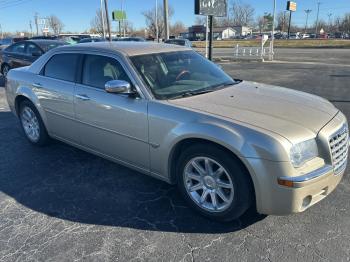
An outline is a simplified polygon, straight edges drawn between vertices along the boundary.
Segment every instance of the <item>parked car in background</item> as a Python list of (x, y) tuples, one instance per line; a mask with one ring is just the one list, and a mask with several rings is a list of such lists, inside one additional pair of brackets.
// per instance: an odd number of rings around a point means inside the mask
[(102, 42), (57, 48), (44, 55), (31, 66), (9, 71), (5, 90), (10, 109), (19, 119), (24, 134), (30, 143), (39, 146), (45, 145), (51, 137), (170, 183), (175, 184), (188, 204), (203, 215), (215, 220), (228, 221), (239, 217), (252, 207), (262, 214), (285, 215), (304, 211), (328, 196), (342, 180), (347, 164), (349, 141), (349, 132), (346, 117), (332, 104), (321, 97), (289, 89), (231, 78), (217, 66), (190, 48), (156, 43), (106, 43)]
[(181, 46), (185, 46), (190, 48), (192, 47), (192, 43), (187, 39), (169, 39), (165, 41), (164, 42), (164, 43), (169, 44), (173, 44)]
[(146, 40), (144, 38), (140, 37), (122, 37), (120, 38), (114, 38), (113, 41), (124, 41), (139, 42), (145, 42)]
[(300, 38), (299, 34), (293, 33), (291, 35), (290, 33), (289, 39), (293, 40), (297, 39), (301, 39)]
[(99, 38), (95, 37), (97, 38), (85, 38), (81, 39), (78, 43), (83, 43), (98, 42), (103, 42), (108, 40), (104, 38)]
[(299, 38), (300, 36), (300, 39), (306, 39), (310, 38), (310, 35), (308, 34), (300, 34)]
[(7, 37), (9, 38), (4, 38), (0, 40), (0, 51), (4, 49), (10, 45), (17, 42), (26, 40), (29, 38), (25, 37)]
[(0, 72), (6, 77), (8, 73), (11, 69), (30, 65), (31, 64), (42, 55), (48, 51), (52, 49), (65, 44), (64, 42), (53, 40), (28, 40), (13, 44), (4, 49), (0, 54)]

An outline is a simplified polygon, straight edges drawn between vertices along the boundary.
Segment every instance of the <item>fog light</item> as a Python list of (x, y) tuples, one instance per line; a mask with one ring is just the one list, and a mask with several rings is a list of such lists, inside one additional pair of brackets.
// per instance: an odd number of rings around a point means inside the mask
[(304, 208), (308, 207), (311, 203), (312, 199), (312, 196), (310, 195), (308, 196), (303, 199), (303, 203), (302, 204), (303, 208)]

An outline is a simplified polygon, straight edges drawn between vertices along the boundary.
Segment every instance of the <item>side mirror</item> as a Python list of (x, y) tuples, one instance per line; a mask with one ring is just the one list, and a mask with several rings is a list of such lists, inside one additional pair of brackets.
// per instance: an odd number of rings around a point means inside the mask
[(42, 55), (42, 53), (38, 51), (36, 51), (32, 53), (33, 58), (34, 57), (38, 57)]
[(105, 90), (107, 93), (124, 94), (134, 94), (134, 93), (131, 87), (130, 83), (127, 82), (123, 80), (110, 80), (112, 81), (108, 81), (105, 85)]

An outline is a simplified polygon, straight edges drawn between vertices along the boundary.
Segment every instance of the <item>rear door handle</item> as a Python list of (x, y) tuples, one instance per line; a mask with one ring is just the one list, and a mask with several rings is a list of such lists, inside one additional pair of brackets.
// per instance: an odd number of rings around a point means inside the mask
[(42, 88), (43, 87), (41, 83), (33, 83), (32, 86), (38, 88)]
[(77, 94), (75, 97), (78, 99), (85, 101), (91, 100), (90, 99), (87, 95), (83, 94)]

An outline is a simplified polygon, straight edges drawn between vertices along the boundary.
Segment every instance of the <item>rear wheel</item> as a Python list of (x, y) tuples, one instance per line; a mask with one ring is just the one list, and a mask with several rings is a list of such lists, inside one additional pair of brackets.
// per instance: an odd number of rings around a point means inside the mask
[(25, 99), (20, 105), (20, 112), (19, 116), (22, 129), (26, 137), (31, 143), (35, 145), (42, 146), (48, 143), (49, 139), (47, 132), (39, 113), (33, 104)]
[(195, 209), (205, 216), (215, 220), (224, 221), (229, 221), (240, 217), (253, 204), (254, 195), (249, 175), (239, 160), (219, 147), (203, 144), (199, 144), (187, 148), (180, 157), (177, 172), (179, 180), (178, 187), (186, 201)]

